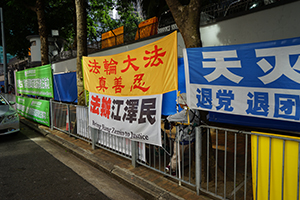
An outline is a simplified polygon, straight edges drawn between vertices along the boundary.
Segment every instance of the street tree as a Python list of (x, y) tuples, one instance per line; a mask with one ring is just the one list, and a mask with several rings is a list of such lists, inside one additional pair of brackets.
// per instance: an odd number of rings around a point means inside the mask
[[(89, 35), (90, 41), (99, 39), (102, 33), (124, 25), (129, 26), (127, 25), (132, 24), (132, 21), (138, 20), (138, 17), (133, 15), (132, 12), (133, 10), (129, 3), (125, 3), (121, 1), (115, 2), (111, 0), (90, 0), (87, 5), (86, 0), (75, 0), (76, 7), (77, 29), (77, 83), (78, 101), (78, 105), (85, 105), (85, 95), (83, 95), (84, 90), (83, 83), (83, 78), (81, 61), (82, 57), (87, 55), (87, 35)], [(110, 11), (115, 7), (121, 17), (117, 20), (112, 19), (109, 15), (109, 11)]]
[[(12, 55), (16, 55), (20, 58), (24, 58), (24, 57), (28, 56), (29, 46), (30, 48), (30, 41), (26, 40), (26, 36), (36, 34), (38, 33), (38, 26), (36, 18), (36, 14), (28, 9), (26, 9), (17, 2), (12, 1), (8, 1), (0, 1), (0, 5), (3, 9), (4, 27), (5, 36), (6, 42), (6, 51)], [(0, 41), (2, 46), (2, 41)]]
[(78, 101), (78, 105), (85, 105), (85, 95), (83, 95), (84, 88), (83, 85), (82, 65), (81, 62), (82, 56), (87, 56), (87, 14), (86, 9), (87, 5), (85, 0), (75, 0), (76, 9), (77, 29), (77, 71), (76, 69), (77, 75), (77, 83)]
[(41, 45), (41, 64), (44, 65), (45, 65), (49, 63), (48, 42), (48, 32), (46, 23), (45, 12), (44, 0), (36, 0), (36, 2), (35, 7), (31, 7), (31, 9), (35, 12), (36, 12), (39, 30), (40, 39)]
[(178, 28), (184, 40), (186, 48), (198, 47), (202, 47), (202, 44), (200, 34), (200, 19), (201, 9), (200, 11), (201, 1), (199, 0), (190, 0), (188, 4), (187, 5), (183, 5), (179, 0), (166, 0), (166, 1), (175, 21)]
[(55, 0), (29, 0), (25, 1), (21, 0), (2, 0), (0, 4), (4, 11), (5, 27), (4, 26), (7, 45), (7, 52), (21, 59), (29, 55), (28, 54), (30, 44), (28, 40), (26, 40), (26, 36), (31, 35), (40, 35), (42, 44), (42, 57), (41, 59), (43, 64), (49, 63), (48, 56), (48, 45), (44, 45), (48, 42), (46, 38), (50, 35), (50, 30), (55, 29), (59, 30), (60, 36), (64, 38), (69, 38), (74, 31), (73, 24), (73, 15), (75, 9), (72, 5), (73, 0), (65, 0), (61, 1)]
[[(200, 30), (200, 26), (201, 6), (207, 5), (209, 3), (216, 0), (207, 1), (209, 0), (157, 0), (155, 3), (161, 5), (160, 9), (158, 8), (155, 10), (160, 10), (160, 13), (158, 13), (149, 8), (153, 6), (154, 1), (150, 0), (140, 0), (143, 10), (147, 17), (157, 16), (158, 17), (165, 11), (169, 9), (180, 32), (183, 38), (186, 48), (202, 47), (202, 44)], [(205, 147), (207, 146), (206, 142), (207, 140), (206, 138), (207, 134), (204, 134), (203, 140), (202, 151), (202, 171), (206, 172), (206, 151)], [(211, 156), (209, 161), (212, 168), (209, 170), (210, 174), (210, 180), (214, 179), (213, 167), (214, 167), (215, 160), (213, 156)], [(200, 111), (202, 121), (207, 123), (207, 117), (208, 112), (204, 111)], [(212, 144), (210, 136), (209, 147), (211, 154), (212, 152)], [(206, 180), (206, 176), (203, 176), (202, 179), (203, 181)], [(167, 4), (167, 8), (163, 6), (165, 2)], [(137, 0), (128, 0), (130, 1), (137, 2)], [(201, 173), (203, 175), (206, 173)]]
[[(178, 0), (165, 0), (170, 10), (178, 28), (183, 38), (186, 48), (202, 47), (202, 44), (200, 32), (200, 26), (201, 4), (205, 1), (195, 0), (190, 0), (187, 4), (183, 4)], [(208, 151), (207, 153), (206, 148), (208, 144), (210, 153), (209, 155), (213, 155), (212, 148), (212, 144), (211, 137), (209, 137), (209, 141), (207, 144), (207, 134), (203, 134), (202, 153), (202, 180), (205, 181), (207, 177), (204, 172), (208, 171), (207, 170), (206, 160)], [(214, 179), (214, 175), (215, 160), (214, 156), (210, 156), (209, 161), (210, 165), (209, 174), (210, 181)], [(201, 110), (200, 112), (202, 122), (208, 123), (207, 118), (208, 112)]]

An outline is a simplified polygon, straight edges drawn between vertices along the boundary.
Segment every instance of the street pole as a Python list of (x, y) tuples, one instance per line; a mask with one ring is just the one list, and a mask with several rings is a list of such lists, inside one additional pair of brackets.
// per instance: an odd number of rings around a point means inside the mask
[(7, 95), (8, 91), (8, 85), (7, 68), (7, 59), (6, 52), (5, 39), (4, 30), (3, 13), (1, 6), (0, 8), (0, 17), (1, 17), (0, 19), (1, 23), (2, 39), (3, 55), (3, 61), (4, 77), (4, 89), (5, 89), (4, 91)]

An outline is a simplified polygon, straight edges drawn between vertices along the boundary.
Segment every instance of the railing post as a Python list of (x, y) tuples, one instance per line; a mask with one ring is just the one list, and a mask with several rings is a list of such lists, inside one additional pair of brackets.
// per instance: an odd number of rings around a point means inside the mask
[(50, 126), (52, 131), (53, 129), (53, 123), (54, 125), (53, 120), (53, 107), (52, 102), (53, 104), (53, 99), (50, 99)]
[(132, 141), (131, 139), (131, 147), (132, 161), (132, 166), (135, 168), (137, 165), (137, 143), (136, 141)]
[(196, 187), (197, 195), (199, 195), (200, 188), (200, 184), (201, 170), (200, 164), (201, 154), (200, 150), (201, 146), (201, 130), (200, 126), (199, 126), (195, 128), (195, 133), (196, 141), (195, 139), (196, 147), (195, 151), (196, 157), (195, 155), (196, 163), (196, 173), (195, 171), (196, 175)]
[(67, 118), (68, 122), (68, 125), (67, 123), (68, 129), (69, 136), (71, 133), (71, 127), (70, 123), (71, 125), (70, 116), (70, 107), (68, 103), (67, 106), (67, 116), (68, 120)]
[(89, 128), (91, 131), (91, 135), (92, 145), (92, 149), (95, 150), (96, 138), (97, 130), (96, 129), (89, 126)]

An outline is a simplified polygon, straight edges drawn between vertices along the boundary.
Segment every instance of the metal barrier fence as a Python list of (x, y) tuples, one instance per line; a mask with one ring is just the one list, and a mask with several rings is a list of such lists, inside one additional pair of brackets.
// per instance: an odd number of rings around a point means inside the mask
[(92, 129), (91, 128), (92, 133), (94, 136), (95, 146), (101, 148), (105, 149), (118, 155), (128, 159), (132, 159), (131, 158), (132, 145), (130, 140), (126, 138), (116, 136), (106, 132), (100, 130)]
[(197, 192), (202, 192), (220, 199), (252, 199), (252, 189), (250, 148), (251, 146), (249, 137), (252, 133), (237, 130), (206, 126), (201, 126), (196, 131), (197, 142), (196, 155), (200, 155), (196, 159), (197, 167), (196, 165), (197, 175)]
[(196, 148), (196, 164), (197, 193), (202, 192), (220, 199), (278, 199), (299, 199), (299, 180), (300, 158), (300, 140), (299, 138), (282, 135), (241, 131), (209, 126), (201, 126), (196, 132)]
[(256, 8), (261, 7), (278, 2), (280, 1), (278, 0), (229, 0), (219, 0), (221, 1), (217, 1), (214, 3), (210, 3), (202, 7), (201, 12), (205, 14), (204, 18), (206, 14), (210, 18), (205, 18), (208, 20), (207, 23), (214, 21), (212, 20), (220, 19), (227, 16), (242, 13), (249, 10)]
[[(172, 177), (174, 179), (179, 181), (179, 185), (183, 183), (194, 187), (196, 186), (195, 175), (195, 141), (191, 140), (187, 144), (182, 144), (181, 141), (177, 140), (176, 128), (170, 130), (161, 130), (162, 142), (162, 147), (148, 144), (145, 145), (146, 150), (145, 152), (146, 154), (145, 161), (138, 159), (137, 163), (146, 167), (148, 167), (158, 172), (162, 173), (166, 176)], [(172, 165), (174, 166), (172, 170)], [(171, 164), (172, 161), (174, 164)], [(175, 153), (178, 152), (179, 154)]]
[[(194, 188), (197, 193), (203, 193), (219, 199), (272, 199), (276, 196), (280, 199), (299, 199), (300, 139), (293, 137), (249, 132), (210, 126), (201, 126), (195, 128), (196, 135), (195, 140), (183, 145), (176, 137), (176, 130), (161, 130), (162, 143), (161, 147), (153, 145), (135, 142), (128, 139), (112, 135), (103, 131), (88, 128), (88, 108), (84, 106), (76, 106), (52, 101), (51, 105), (52, 121), (52, 127), (78, 138), (91, 142), (94, 148), (96, 147), (103, 148), (109, 151), (131, 160), (133, 165), (136, 163), (152, 169), (169, 177), (183, 184)], [(172, 158), (177, 162), (174, 171), (166, 169)], [(179, 148), (179, 155), (174, 152), (178, 152)]]
[(50, 126), (51, 124), (51, 129), (55, 129), (63, 132), (69, 134), (67, 135), (72, 135), (79, 138), (84, 139), (84, 138), (77, 134), (76, 119), (77, 112), (76, 111), (76, 105), (59, 102), (54, 101), (50, 99), (50, 110), (51, 118), (50, 116), (51, 121)]

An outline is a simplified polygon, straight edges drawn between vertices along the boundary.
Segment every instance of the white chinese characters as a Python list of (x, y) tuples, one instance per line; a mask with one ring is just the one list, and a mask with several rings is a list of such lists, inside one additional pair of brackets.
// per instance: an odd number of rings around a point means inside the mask
[(257, 49), (255, 50), (257, 58), (258, 57), (275, 57), (275, 64), (274, 68), (265, 58), (263, 58), (258, 62), (257, 63), (262, 70), (266, 73), (272, 69), (272, 71), (266, 75), (259, 77), (258, 77), (264, 84), (268, 84), (275, 81), (283, 75), (284, 75), (288, 78), (298, 83), (300, 83), (300, 73), (294, 70), (299, 70), (300, 72), (300, 66), (299, 55), (296, 62), (293, 66), (291, 66), (290, 59), (290, 55), (298, 55), (300, 54), (300, 45), (295, 45), (293, 46), (281, 47), (277, 48)]
[(243, 78), (243, 77), (233, 74), (230, 70), (229, 72), (228, 68), (242, 68), (241, 63), (240, 61), (225, 61), (224, 58), (238, 58), (236, 50), (233, 50), (229, 51), (220, 51), (206, 52), (202, 52), (204, 60), (205, 59), (215, 59), (215, 61), (204, 61), (202, 62), (203, 66), (203, 68), (215, 68), (215, 70), (211, 73), (203, 77), (209, 82), (213, 81), (217, 79), (222, 75), (228, 79), (235, 83), (239, 83)]

